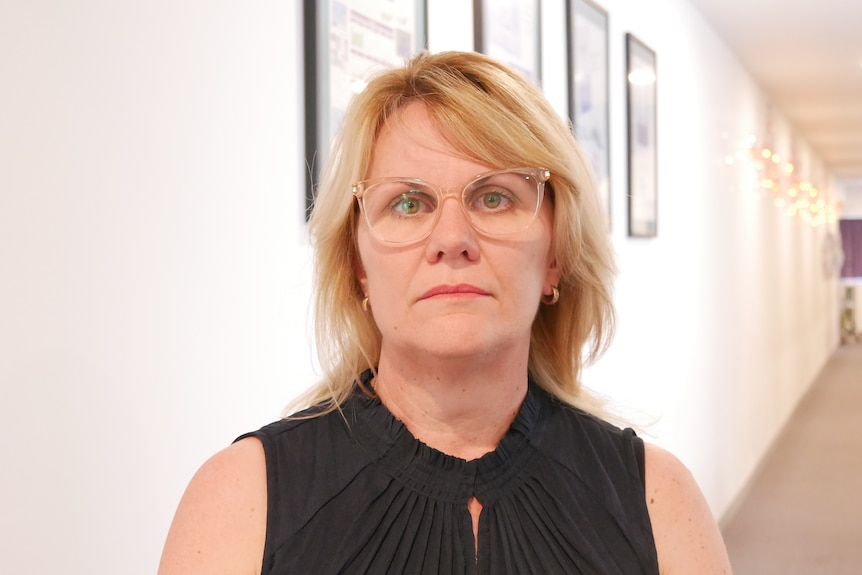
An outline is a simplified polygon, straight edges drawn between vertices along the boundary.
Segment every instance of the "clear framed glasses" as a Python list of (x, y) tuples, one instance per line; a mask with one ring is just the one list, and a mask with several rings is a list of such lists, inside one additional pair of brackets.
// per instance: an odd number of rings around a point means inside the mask
[(457, 197), (463, 212), (475, 230), (490, 236), (505, 236), (524, 230), (534, 221), (542, 204), (545, 183), (550, 177), (550, 171), (543, 168), (522, 168), (496, 169), (479, 175), (467, 182), (459, 193), (445, 192), (442, 188), (419, 179), (402, 177), (374, 179), (357, 182), (353, 186), (353, 192), (371, 232), (382, 241), (395, 244), (403, 244), (421, 241), (429, 236), (438, 222), (445, 198), (449, 196)]

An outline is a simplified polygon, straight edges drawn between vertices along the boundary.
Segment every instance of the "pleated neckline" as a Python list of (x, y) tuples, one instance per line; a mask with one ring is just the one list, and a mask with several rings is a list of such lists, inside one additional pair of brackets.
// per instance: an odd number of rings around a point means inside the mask
[[(475, 495), (486, 507), (522, 483), (529, 474), (529, 460), (537, 453), (531, 446), (531, 439), (538, 431), (544, 410), (543, 392), (530, 380), (527, 393), (515, 419), (495, 449), (479, 458), (469, 461), (444, 453), (417, 440), (403, 424), (377, 398), (369, 397), (359, 389), (344, 407), (354, 433), (363, 448), (369, 450), (387, 473), (414, 490), (432, 498), (459, 504), (465, 503)], [(369, 370), (361, 375), (362, 384), (368, 390), (373, 373)]]

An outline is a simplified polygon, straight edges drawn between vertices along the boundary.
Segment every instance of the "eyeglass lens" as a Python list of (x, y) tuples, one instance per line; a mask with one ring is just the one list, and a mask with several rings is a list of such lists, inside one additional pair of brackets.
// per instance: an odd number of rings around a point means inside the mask
[[(417, 179), (399, 178), (366, 182), (362, 195), (363, 209), (368, 223), (375, 235), (384, 240), (395, 243), (403, 243), (418, 240), (430, 234), (438, 218), (443, 196), (439, 188)], [(500, 171), (474, 179), (464, 189), (460, 197), (463, 210), (476, 230), (492, 235), (505, 235), (515, 233), (529, 226), (535, 217), (540, 203), (542, 182), (531, 173), (523, 171)]]

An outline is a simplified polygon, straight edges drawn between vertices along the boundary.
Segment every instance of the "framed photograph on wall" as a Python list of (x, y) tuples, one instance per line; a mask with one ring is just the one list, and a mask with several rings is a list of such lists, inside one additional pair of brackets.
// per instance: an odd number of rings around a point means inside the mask
[(474, 16), (474, 50), (500, 60), (538, 86), (541, 78), (540, 0), (473, 0)]
[(608, 226), (610, 222), (611, 209), (610, 200), (609, 89), (608, 58), (608, 13), (589, 0), (567, 0), (567, 11), (569, 82), (569, 116), (573, 124), (575, 136), (587, 157), (595, 176), (597, 189), (604, 207)]
[(368, 77), (377, 70), (399, 66), (427, 45), (427, 23), (426, 0), (404, 0), (396, 2), (381, 2), (377, 0), (303, 0), (305, 137), (306, 177), (305, 207), (307, 219), (313, 204), (315, 187), (321, 168), (327, 158), (330, 144), (339, 126), (350, 98), (362, 90)]
[(656, 89), (657, 73), (655, 52), (631, 34), (626, 34), (626, 53), (628, 161), (628, 205), (629, 209), (628, 234), (633, 237), (655, 237), (657, 233), (657, 115), (656, 111), (657, 105)]

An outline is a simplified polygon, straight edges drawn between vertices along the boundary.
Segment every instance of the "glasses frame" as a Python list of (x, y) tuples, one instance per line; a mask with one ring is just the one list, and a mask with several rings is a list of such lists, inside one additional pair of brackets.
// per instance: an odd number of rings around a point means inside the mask
[[(389, 177), (364, 180), (352, 184), (352, 193), (358, 204), (364, 220), (370, 232), (379, 240), (387, 244), (405, 245), (419, 242), (425, 240), (432, 234), (438, 223), (442, 212), (443, 201), (449, 196), (453, 196), (459, 199), (458, 203), (466, 219), (470, 225), (477, 233), (491, 237), (503, 237), (518, 233), (529, 227), (535, 220), (541, 208), (544, 199), (545, 185), (551, 177), (551, 171), (545, 168), (533, 167), (513, 167), (493, 170), (479, 174), (470, 179), (459, 191), (444, 191), (442, 187), (418, 178), (400, 177)], [(522, 173), (533, 177), (536, 182), (538, 196), (534, 212), (529, 221), (522, 227), (514, 231), (503, 233), (491, 233), (477, 227), (465, 206), (465, 195), (468, 189), (478, 180), (506, 173)], [(434, 191), (438, 201), (433, 220), (427, 232), (417, 238), (404, 241), (396, 241), (380, 236), (370, 221), (365, 204), (365, 193), (371, 186), (389, 182), (405, 182), (420, 185)]]

